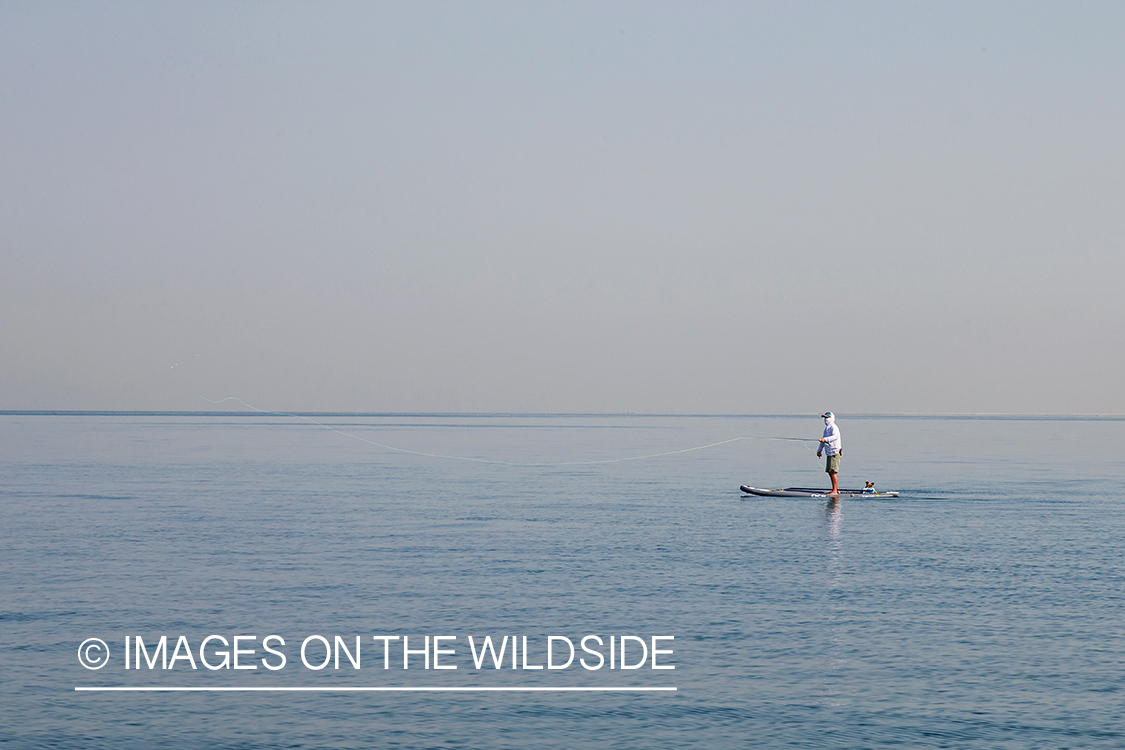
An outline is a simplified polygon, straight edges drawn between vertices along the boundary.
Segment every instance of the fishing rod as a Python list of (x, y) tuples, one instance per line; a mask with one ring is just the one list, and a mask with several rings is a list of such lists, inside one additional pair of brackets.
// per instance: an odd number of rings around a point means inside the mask
[(411, 450), (376, 442), (354, 434), (346, 432), (301, 414), (264, 410), (248, 404), (237, 397), (230, 396), (219, 400), (213, 400), (201, 395), (198, 397), (212, 404), (220, 404), (232, 400), (258, 413), (300, 419), (345, 437), (351, 438), (385, 450), (422, 457), (463, 461), (495, 465), (536, 467), (594, 465), (616, 463), (649, 459), (698, 451), (744, 440), (766, 440), (808, 442), (819, 442), (818, 439), (787, 437), (757, 436), (740, 436), (704, 445), (652, 454), (595, 460), (550, 462), (530, 462), (506, 461), (431, 453)]

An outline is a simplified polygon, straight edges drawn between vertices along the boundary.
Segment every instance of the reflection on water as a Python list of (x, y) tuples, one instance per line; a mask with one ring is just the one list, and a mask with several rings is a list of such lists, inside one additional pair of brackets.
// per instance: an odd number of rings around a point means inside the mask
[(840, 687), (841, 680), (839, 672), (847, 663), (843, 633), (845, 626), (841, 613), (841, 602), (845, 594), (842, 581), (844, 573), (842, 558), (843, 540), (842, 536), (843, 502), (836, 497), (826, 503), (824, 516), (827, 546), (826, 584), (825, 588), (827, 632), (827, 645), (825, 679), (825, 698), (829, 706), (841, 706), (844, 694)]
[(837, 498), (832, 498), (827, 502), (825, 515), (827, 528), (829, 537), (834, 543), (834, 547), (837, 553), (839, 550), (839, 545), (842, 517), (842, 502)]

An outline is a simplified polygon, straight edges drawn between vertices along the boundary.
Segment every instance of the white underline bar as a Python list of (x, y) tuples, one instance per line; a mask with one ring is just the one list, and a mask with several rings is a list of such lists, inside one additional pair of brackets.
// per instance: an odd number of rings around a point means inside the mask
[(677, 687), (280, 687), (155, 687), (133, 686), (96, 686), (92, 687), (75, 687), (75, 691), (90, 692), (672, 692), (677, 691)]

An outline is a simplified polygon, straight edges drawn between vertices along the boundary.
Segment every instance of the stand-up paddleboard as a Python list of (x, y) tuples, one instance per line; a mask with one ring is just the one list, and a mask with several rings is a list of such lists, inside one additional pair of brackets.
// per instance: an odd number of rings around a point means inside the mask
[[(829, 498), (830, 489), (802, 488), (793, 487), (782, 489), (761, 489), (743, 485), (739, 488), (746, 494), (767, 497), (793, 497), (816, 498)], [(853, 498), (857, 497), (872, 498), (888, 498), (899, 497), (899, 493), (895, 491), (887, 492), (866, 492), (856, 489), (840, 489), (838, 496), (842, 498)]]

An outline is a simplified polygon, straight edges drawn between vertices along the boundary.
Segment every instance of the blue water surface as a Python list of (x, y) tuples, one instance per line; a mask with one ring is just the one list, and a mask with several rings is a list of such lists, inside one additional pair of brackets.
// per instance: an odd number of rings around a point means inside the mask
[[(902, 498), (839, 501), (744, 498), (738, 486), (828, 485), (812, 444), (757, 438), (820, 436), (820, 421), (812, 417), (490, 416), (328, 416), (315, 419), (368, 443), (294, 417), (246, 416), (0, 414), (0, 746), (109, 748), (438, 747), (1118, 748), (1125, 746), (1125, 531), (1121, 488), (1125, 466), (1116, 447), (1125, 422), (1112, 419), (907, 418), (842, 416), (844, 485), (900, 490)], [(465, 636), (527, 636), (533, 648), (551, 635), (674, 636), (669, 670), (473, 669)], [(124, 637), (186, 636), (193, 646), (210, 635), (283, 635), (289, 662), (284, 670), (123, 669)], [(309, 686), (676, 687), (676, 692), (589, 693), (77, 692), (95, 686)], [(414, 648), (426, 635), (456, 635), (456, 670), (382, 668), (382, 649), (370, 637), (407, 634)], [(298, 645), (309, 634), (364, 638), (363, 668), (310, 670), (299, 664)], [(103, 638), (113, 655), (107, 668), (87, 671), (76, 658), (80, 642)], [(753, 437), (697, 451), (612, 463), (576, 463), (678, 451), (736, 437)], [(487, 464), (377, 449), (371, 441), (416, 452), (509, 462)]]

